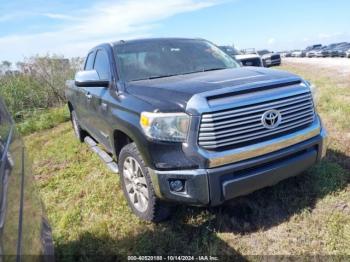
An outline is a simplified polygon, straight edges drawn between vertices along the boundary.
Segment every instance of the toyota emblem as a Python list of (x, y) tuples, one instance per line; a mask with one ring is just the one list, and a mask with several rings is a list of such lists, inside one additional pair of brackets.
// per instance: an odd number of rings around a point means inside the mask
[(265, 112), (262, 116), (261, 121), (264, 127), (270, 129), (272, 129), (278, 127), (282, 119), (280, 112), (274, 109), (273, 109)]

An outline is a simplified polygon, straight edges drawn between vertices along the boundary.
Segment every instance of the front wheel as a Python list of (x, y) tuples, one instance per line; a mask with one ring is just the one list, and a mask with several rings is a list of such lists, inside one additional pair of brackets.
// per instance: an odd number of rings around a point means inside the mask
[(135, 143), (131, 143), (122, 148), (118, 160), (119, 169), (121, 180), (122, 189), (130, 207), (135, 215), (142, 219), (147, 221), (158, 222), (164, 220), (169, 216), (170, 212), (169, 206), (159, 200), (155, 194), (148, 170), (137, 148)]

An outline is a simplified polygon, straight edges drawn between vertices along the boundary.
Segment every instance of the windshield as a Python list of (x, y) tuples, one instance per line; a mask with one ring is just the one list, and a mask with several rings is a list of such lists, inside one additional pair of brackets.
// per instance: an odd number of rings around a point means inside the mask
[(153, 40), (138, 41), (127, 43), (128, 42), (115, 45), (115, 49), (118, 73), (120, 78), (125, 81), (132, 81), (157, 78), (199, 72), (239, 67), (239, 64), (232, 58), (217, 47), (209, 42), (203, 40), (177, 39), (151, 39)]

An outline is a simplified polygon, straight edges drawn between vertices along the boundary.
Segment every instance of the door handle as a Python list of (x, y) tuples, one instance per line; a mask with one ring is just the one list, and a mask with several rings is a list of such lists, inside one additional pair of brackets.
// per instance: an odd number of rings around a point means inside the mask
[(85, 95), (88, 100), (91, 100), (92, 96), (90, 93), (86, 93)]

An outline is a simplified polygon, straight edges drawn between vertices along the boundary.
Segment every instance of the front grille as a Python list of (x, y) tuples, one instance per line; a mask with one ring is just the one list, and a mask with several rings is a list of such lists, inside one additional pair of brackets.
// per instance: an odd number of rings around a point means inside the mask
[[(234, 148), (268, 140), (276, 137), (302, 129), (311, 124), (314, 119), (314, 108), (311, 94), (309, 91), (304, 93), (266, 101), (233, 108), (225, 110), (202, 114), (198, 139), (198, 144), (203, 148), (210, 150), (224, 150), (228, 148)], [(272, 109), (278, 110), (280, 112), (282, 119), (278, 127), (271, 129), (264, 127), (261, 120), (263, 114), (267, 111)]]

